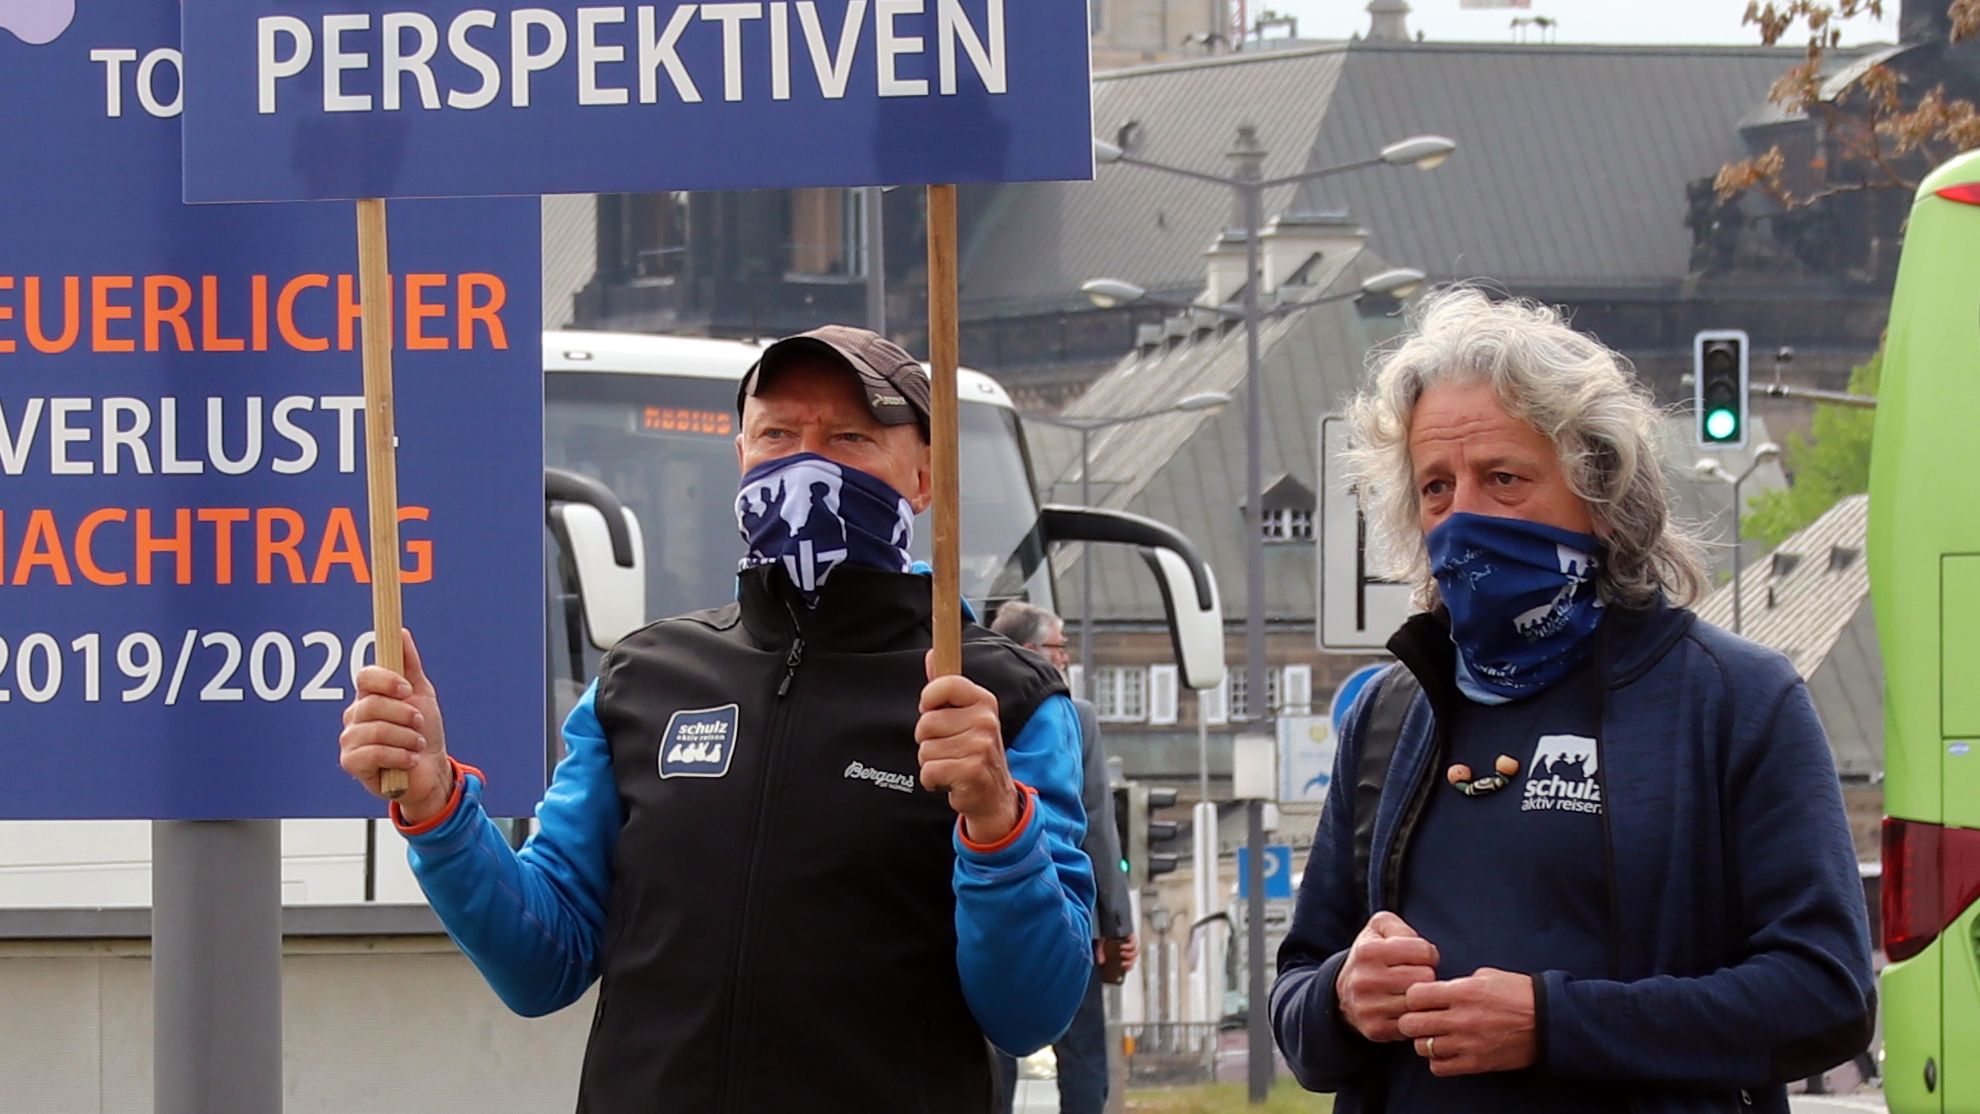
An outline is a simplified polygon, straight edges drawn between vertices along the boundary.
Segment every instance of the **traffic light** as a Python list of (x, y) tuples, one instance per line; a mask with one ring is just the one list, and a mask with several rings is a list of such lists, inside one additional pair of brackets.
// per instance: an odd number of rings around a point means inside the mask
[(1154, 787), (1129, 781), (1126, 786), (1114, 789), (1115, 817), (1123, 854), (1122, 869), (1128, 874), (1131, 887), (1138, 889), (1149, 884), (1156, 877), (1176, 870), (1179, 859), (1174, 852), (1153, 850), (1170, 844), (1180, 835), (1180, 824), (1174, 821), (1155, 820), (1150, 817), (1153, 810), (1171, 807), (1177, 802), (1177, 792), (1174, 788)]
[(1171, 852), (1154, 850), (1155, 848), (1172, 846), (1179, 835), (1181, 826), (1177, 821), (1152, 820), (1153, 810), (1173, 807), (1179, 797), (1176, 789), (1162, 787), (1143, 787), (1145, 796), (1141, 816), (1144, 822), (1145, 838), (1149, 849), (1142, 881), (1146, 882), (1157, 876), (1172, 872), (1178, 867), (1178, 856)]
[(1738, 330), (1713, 330), (1697, 333), (1694, 343), (1694, 394), (1697, 444), (1705, 448), (1741, 448), (1746, 444), (1749, 374), (1749, 341), (1745, 332)]
[[(1112, 790), (1113, 802), (1113, 820), (1116, 827), (1121, 858), (1117, 866), (1122, 873), (1133, 876), (1130, 835), (1131, 789), (1129, 785), (1119, 785)], [(1095, 863), (1095, 870), (1101, 869), (1101, 864)]]

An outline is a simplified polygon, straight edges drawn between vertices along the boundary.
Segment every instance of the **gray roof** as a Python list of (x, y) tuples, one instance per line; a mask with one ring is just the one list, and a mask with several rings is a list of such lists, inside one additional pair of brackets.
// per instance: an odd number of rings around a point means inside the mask
[[(1374, 234), (1370, 246), (1384, 257), (1443, 279), (1482, 277), (1519, 289), (1664, 287), (1676, 284), (1689, 270), (1685, 184), (1746, 153), (1737, 125), (1801, 52), (1760, 48), (1361, 43), (1129, 69), (1099, 76), (1094, 85), (1096, 135), (1114, 141), (1131, 121), (1133, 153), (1157, 161), (1220, 174), (1237, 125), (1254, 122), (1269, 153), (1268, 176), (1366, 159), (1388, 142), (1419, 132), (1446, 134), (1460, 144), (1455, 157), (1434, 172), (1373, 167), (1267, 197), (1267, 217), (1286, 210), (1346, 210)], [(1132, 166), (1102, 166), (1095, 183), (1008, 185), (963, 266), (963, 291), (971, 317), (1075, 303), (1080, 282), (1095, 276), (1124, 277), (1158, 290), (1195, 290), (1203, 285), (1202, 253), (1232, 216), (1227, 190)]]
[[(1155, 410), (1198, 392), (1228, 392), (1234, 403), (1218, 411), (1164, 415), (1094, 433), (1090, 443), (1092, 504), (1131, 511), (1175, 526), (1198, 544), (1217, 576), (1226, 614), (1232, 621), (1246, 613), (1245, 542), (1244, 336), (1241, 329), (1202, 332), (1180, 342), (1130, 353), (1065, 412), (1072, 417), (1112, 416)], [(1318, 419), (1341, 410), (1363, 383), (1370, 350), (1395, 336), (1402, 326), (1398, 316), (1365, 316), (1352, 301), (1301, 312), (1268, 325), (1262, 336), (1265, 435), (1262, 474), (1267, 487), (1283, 475), (1317, 491)], [(1729, 484), (1697, 478), (1692, 465), (1701, 454), (1692, 440), (1691, 418), (1673, 414), (1663, 425), (1660, 453), (1673, 484), (1674, 517), (1702, 529), (1715, 570), (1725, 572), (1731, 566), (1732, 494)], [(1096, 552), (1094, 615), (1099, 621), (1156, 623), (1164, 613), (1160, 593), (1138, 556), (1114, 546)], [(1309, 541), (1267, 545), (1267, 616), (1271, 621), (1312, 624), (1317, 613), (1315, 545)], [(1032, 423), (1030, 445), (1046, 499), (1067, 502), (1079, 500), (1078, 435)], [(1332, 255), (1314, 281), (1316, 292), (1346, 290), (1389, 265), (1370, 250)], [(1083, 553), (1070, 545), (1057, 554), (1064, 614), (1078, 614), (1081, 577), (1067, 576)], [(1778, 462), (1757, 468), (1741, 488), (1744, 500), (1786, 485)], [(1751, 449), (1718, 453), (1727, 468), (1738, 474), (1750, 467)], [(1768, 440), (1764, 423), (1756, 415), (1751, 431), (1754, 446)]]
[[(1231, 192), (1220, 186), (1126, 166), (1110, 166), (1092, 183), (1044, 183), (1000, 187), (996, 208), (975, 233), (962, 267), (961, 290), (969, 309), (993, 303), (1009, 311), (1078, 302), (1080, 282), (1098, 276), (1125, 277), (1156, 291), (1195, 291), (1204, 285), (1203, 253), (1218, 232), (1235, 221)], [(1309, 165), (1310, 152), (1348, 55), (1340, 45), (1135, 68), (1098, 75), (1094, 84), (1096, 137), (1125, 143), (1138, 157), (1218, 174), (1231, 172), (1222, 154), (1231, 146), (1239, 122), (1256, 122), (1268, 148), (1267, 176), (1296, 175)], [(1266, 196), (1267, 215), (1288, 209), (1296, 191), (1289, 186)]]
[[(1771, 555), (1746, 567), (1740, 589), (1743, 636), (1787, 654), (1803, 678), (1812, 677), (1827, 657), (1869, 593), (1869, 575), (1864, 553), (1868, 514), (1868, 496), (1856, 495), (1845, 498), (1810, 525), (1786, 539)], [(1730, 630), (1733, 626), (1733, 584), (1723, 584), (1695, 609), (1701, 618)], [(1848, 560), (1833, 568), (1830, 555), (1835, 546), (1847, 551)]]
[[(1249, 605), (1244, 575), (1245, 342), (1242, 328), (1205, 333), (1172, 346), (1131, 353), (1066, 410), (1070, 416), (1104, 416), (1158, 409), (1192, 394), (1217, 390), (1231, 395), (1234, 403), (1217, 411), (1168, 415), (1096, 432), (1091, 443), (1094, 504), (1133, 511), (1173, 525), (1195, 541), (1216, 572), (1227, 616), (1242, 616)], [(1317, 484), (1317, 420), (1349, 398), (1361, 380), (1367, 350), (1399, 332), (1399, 318), (1366, 316), (1349, 300), (1273, 320), (1264, 330), (1261, 367), (1264, 389), (1263, 473), (1267, 483), (1287, 474), (1311, 488)], [(1100, 620), (1153, 621), (1163, 614), (1160, 593), (1138, 556), (1116, 546), (1096, 551), (1094, 615)], [(1268, 546), (1267, 579), (1268, 618), (1310, 623), (1315, 613), (1315, 550), (1311, 543)], [(1314, 278), (1315, 291), (1348, 290), (1387, 265), (1365, 252), (1336, 254)], [(1067, 455), (1056, 445), (1039, 457), (1069, 462), (1046, 493), (1063, 501), (1078, 497), (1077, 439)], [(1078, 614), (1079, 578), (1061, 576), (1065, 614)], [(1079, 547), (1065, 547), (1057, 557), (1063, 571), (1082, 555)]]
[[(1809, 686), (1843, 775), (1868, 778), (1882, 772), (1883, 677), (1870, 600), (1870, 578), (1866, 553), (1868, 495), (1853, 495), (1842, 500), (1813, 523), (1786, 539), (1772, 554), (1746, 567), (1741, 588), (1742, 635), (1787, 655)], [(1696, 608), (1701, 618), (1730, 630), (1733, 626), (1733, 587), (1726, 583)]]

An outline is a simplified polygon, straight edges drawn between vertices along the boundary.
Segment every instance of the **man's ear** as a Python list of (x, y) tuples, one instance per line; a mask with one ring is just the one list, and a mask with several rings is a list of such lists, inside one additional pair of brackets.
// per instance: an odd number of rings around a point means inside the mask
[(739, 475), (746, 473), (744, 446), (744, 434), (738, 433), (735, 438), (736, 455)]
[(921, 441), (917, 438), (919, 442), (914, 473), (915, 481), (915, 491), (906, 493), (910, 505), (917, 514), (925, 513), (933, 503), (933, 482), (932, 447), (925, 441)]

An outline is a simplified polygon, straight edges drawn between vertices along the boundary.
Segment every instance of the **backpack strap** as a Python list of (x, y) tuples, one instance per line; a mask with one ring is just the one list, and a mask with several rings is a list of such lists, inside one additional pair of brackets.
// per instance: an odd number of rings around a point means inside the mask
[(1372, 839), (1381, 795), (1400, 737), (1403, 721), (1421, 688), (1420, 682), (1406, 667), (1396, 666), (1377, 682), (1371, 710), (1361, 735), (1352, 800), (1353, 823), (1353, 861), (1356, 898), (1364, 921), (1372, 914), (1369, 904)]

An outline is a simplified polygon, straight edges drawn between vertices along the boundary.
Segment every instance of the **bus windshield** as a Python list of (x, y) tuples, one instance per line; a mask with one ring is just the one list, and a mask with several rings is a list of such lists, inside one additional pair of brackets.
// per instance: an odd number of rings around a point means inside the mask
[[(602, 372), (555, 372), (546, 376), (545, 459), (548, 466), (582, 473), (606, 483), (638, 518), (646, 541), (647, 615), (657, 618), (713, 606), (731, 599), (742, 543), (732, 523), (738, 478), (733, 381), (694, 377)], [(1049, 581), (1037, 528), (1039, 515), (1015, 414), (1003, 406), (969, 402), (959, 408), (963, 517), (962, 587), (976, 606), (1019, 596), (1050, 606)], [(914, 554), (927, 560), (933, 532), (928, 516), (917, 523)]]

